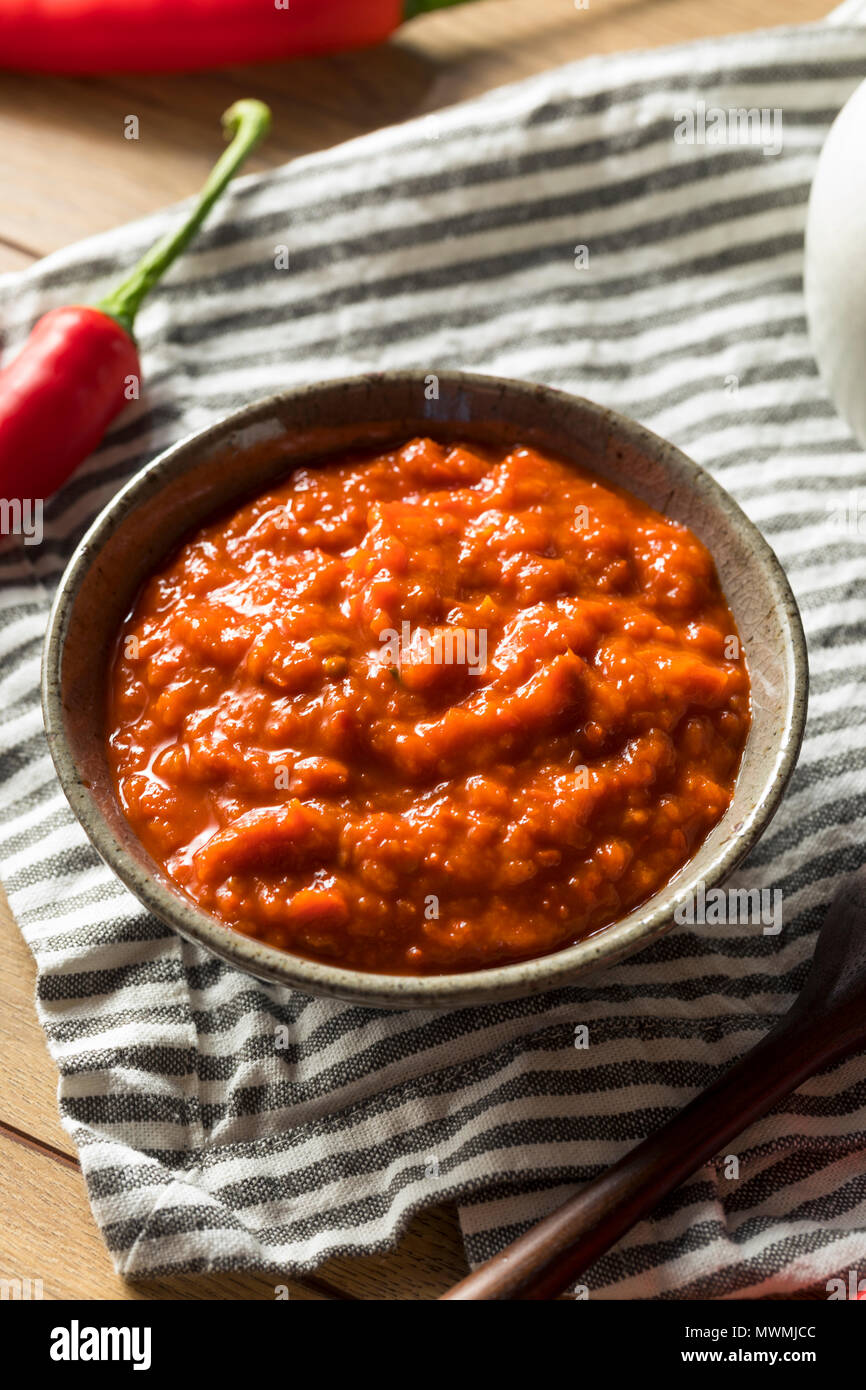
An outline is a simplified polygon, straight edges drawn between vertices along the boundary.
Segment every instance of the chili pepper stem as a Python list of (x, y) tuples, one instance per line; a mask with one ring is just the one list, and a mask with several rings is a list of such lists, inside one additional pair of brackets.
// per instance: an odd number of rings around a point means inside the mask
[(243, 99), (236, 102), (222, 115), (222, 126), (231, 142), (213, 168), (190, 215), (178, 229), (164, 236), (150, 248), (125, 280), (111, 293), (97, 304), (96, 308), (113, 318), (132, 338), (135, 316), (143, 300), (167, 269), (192, 240), (214, 204), (232, 177), (269, 129), (271, 116), (268, 106), (256, 99)]

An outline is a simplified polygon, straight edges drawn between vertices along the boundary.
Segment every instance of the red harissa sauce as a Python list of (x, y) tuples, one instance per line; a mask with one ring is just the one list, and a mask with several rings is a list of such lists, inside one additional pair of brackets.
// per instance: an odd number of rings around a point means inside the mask
[(191, 898), (236, 930), (308, 957), (367, 971), (425, 975), (482, 968), (550, 952), (602, 928), (654, 894), (683, 866), (728, 806), (750, 721), (749, 681), (737, 634), (707, 549), (689, 530), (588, 474), (523, 446), (504, 454), (417, 438), (395, 451), (298, 470), (280, 486), (199, 531), (145, 585), (121, 634), (109, 682), (108, 747), (119, 803), (147, 850)]

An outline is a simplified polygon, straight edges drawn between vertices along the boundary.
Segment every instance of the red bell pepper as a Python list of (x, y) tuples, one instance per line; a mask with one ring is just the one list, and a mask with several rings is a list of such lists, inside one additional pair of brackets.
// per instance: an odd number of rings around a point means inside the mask
[(423, 12), (464, 2), (460, 0), (0, 0), (0, 67), (73, 74), (112, 72), (190, 70), (223, 65), (236, 65), (365, 46), (382, 42), (406, 19)]
[(8, 501), (45, 498), (58, 488), (99, 442), (112, 419), (137, 395), (141, 369), (133, 332), (134, 319), (142, 300), (195, 234), (230, 179), (270, 126), (270, 112), (262, 102), (247, 99), (236, 102), (223, 116), (224, 129), (234, 137), (212, 171), (191, 213), (180, 227), (157, 242), (115, 291), (94, 306), (69, 306), (51, 310), (36, 323), (24, 348), (0, 374), (0, 497)]

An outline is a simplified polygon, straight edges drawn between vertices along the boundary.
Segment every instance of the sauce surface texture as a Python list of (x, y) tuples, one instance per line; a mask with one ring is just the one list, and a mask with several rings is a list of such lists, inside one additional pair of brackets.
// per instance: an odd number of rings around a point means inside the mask
[(146, 585), (121, 633), (110, 677), (107, 745), (121, 807), (146, 848), (190, 897), (237, 930), (302, 955), (362, 970), (415, 975), (477, 969), (548, 953), (602, 928), (655, 893), (684, 865), (729, 804), (749, 724), (749, 681), (736, 630), (707, 549), (690, 531), (586, 473), (525, 447), (502, 454), (419, 439), (377, 457), (352, 457), (297, 471), (283, 485), (196, 533)]

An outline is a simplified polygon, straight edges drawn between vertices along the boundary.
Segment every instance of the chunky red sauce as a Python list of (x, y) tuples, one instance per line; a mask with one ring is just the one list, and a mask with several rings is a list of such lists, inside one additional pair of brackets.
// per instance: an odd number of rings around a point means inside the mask
[(201, 530), (146, 584), (122, 632), (109, 686), (109, 751), (121, 807), (149, 852), (193, 899), (238, 931), (300, 954), (364, 970), (420, 974), (480, 968), (550, 952), (602, 928), (654, 894), (686, 862), (728, 805), (749, 725), (749, 682), (734, 623), (706, 548), (693, 534), (630, 496), (554, 459), (519, 446), (505, 456), (420, 438), (391, 453), (296, 471), (283, 485)]

